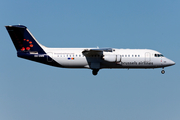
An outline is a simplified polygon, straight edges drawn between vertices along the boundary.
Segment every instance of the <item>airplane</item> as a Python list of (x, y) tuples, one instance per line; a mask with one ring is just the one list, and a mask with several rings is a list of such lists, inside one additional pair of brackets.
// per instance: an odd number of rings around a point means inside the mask
[(22, 25), (11, 25), (9, 26), (5, 26), (8, 32), (17, 51), (17, 55), (18, 57), (41, 63), (57, 67), (68, 68), (82, 68), (91, 69), (93, 75), (97, 75), (99, 70), (109, 68), (109, 69), (114, 68), (114, 69), (119, 68), (119, 69), (123, 68), (130, 69), (147, 69), (162, 68), (161, 74), (165, 74), (164, 67), (175, 65), (175, 62), (163, 56), (161, 53), (154, 50), (148, 49), (126, 49), (104, 48), (52, 48), (46, 47), (39, 43), (27, 28), (26, 26)]

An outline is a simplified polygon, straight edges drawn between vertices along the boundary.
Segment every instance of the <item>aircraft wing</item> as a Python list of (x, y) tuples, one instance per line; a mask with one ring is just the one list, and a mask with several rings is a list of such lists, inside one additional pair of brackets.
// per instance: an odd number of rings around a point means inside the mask
[(86, 49), (83, 51), (81, 52), (86, 56), (87, 55), (100, 54), (103, 52), (112, 52), (114, 50), (111, 48), (96, 48), (94, 49)]

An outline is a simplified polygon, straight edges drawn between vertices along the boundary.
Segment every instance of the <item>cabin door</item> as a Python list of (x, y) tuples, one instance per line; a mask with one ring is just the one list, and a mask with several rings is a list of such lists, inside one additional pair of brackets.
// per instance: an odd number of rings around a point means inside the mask
[(47, 53), (47, 60), (48, 62), (52, 62), (53, 58), (53, 54), (54, 53), (51, 52)]
[(150, 62), (151, 60), (151, 54), (148, 52), (146, 52), (145, 55), (145, 61)]

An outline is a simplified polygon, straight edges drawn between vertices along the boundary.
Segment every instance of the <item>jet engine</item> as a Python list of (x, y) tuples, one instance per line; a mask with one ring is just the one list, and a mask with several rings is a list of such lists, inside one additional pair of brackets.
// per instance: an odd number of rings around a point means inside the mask
[(120, 55), (105, 55), (103, 56), (103, 60), (104, 60), (108, 62), (120, 62), (121, 60), (121, 59)]

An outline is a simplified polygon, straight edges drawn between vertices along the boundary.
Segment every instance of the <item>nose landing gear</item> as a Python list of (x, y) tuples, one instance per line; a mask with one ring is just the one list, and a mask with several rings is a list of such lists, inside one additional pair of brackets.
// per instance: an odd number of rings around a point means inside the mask
[(161, 72), (163, 75), (165, 72), (164, 67), (163, 70)]

